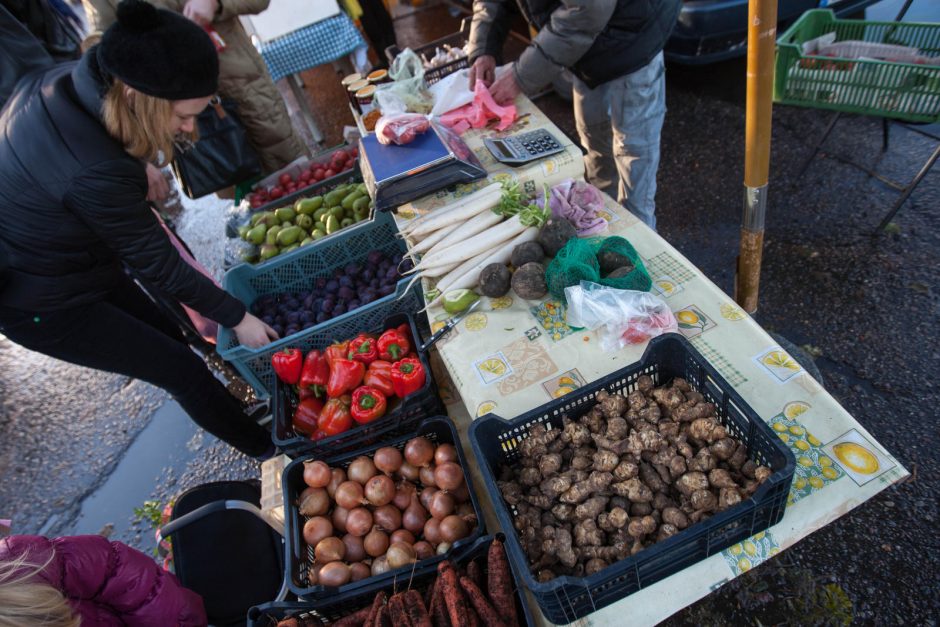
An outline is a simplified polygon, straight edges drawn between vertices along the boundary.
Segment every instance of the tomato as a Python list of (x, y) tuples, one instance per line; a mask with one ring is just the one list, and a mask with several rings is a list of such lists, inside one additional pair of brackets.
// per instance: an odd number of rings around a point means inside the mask
[(327, 169), (324, 173), (324, 179), (330, 178), (336, 175), (337, 173), (334, 169), (330, 168), (331, 169)]
[(279, 186), (275, 186), (270, 190), (269, 195), (269, 199), (275, 200), (281, 198), (284, 194), (284, 190)]
[(292, 182), (293, 180), (292, 176), (288, 173), (282, 173), (278, 179), (281, 186), (285, 186)]
[(314, 178), (316, 181), (320, 181), (324, 180), (325, 176), (325, 170), (319, 167), (315, 170), (314, 174)]
[(250, 201), (250, 207), (254, 209), (261, 207), (265, 203), (261, 200), (256, 198), (251, 200)]
[(358, 156), (358, 147), (353, 147), (349, 149), (349, 155), (354, 158)]

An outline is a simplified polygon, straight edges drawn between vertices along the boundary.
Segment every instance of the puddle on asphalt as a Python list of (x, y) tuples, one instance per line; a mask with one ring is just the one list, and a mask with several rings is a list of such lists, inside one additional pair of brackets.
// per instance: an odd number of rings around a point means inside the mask
[[(176, 476), (182, 475), (188, 462), (197, 454), (187, 448), (187, 444), (197, 432), (198, 428), (175, 401), (169, 400), (161, 407), (129, 447), (116, 467), (102, 486), (83, 500), (80, 513), (73, 527), (62, 535), (96, 534), (109, 524), (113, 525), (112, 540), (121, 540), (149, 553), (156, 545), (152, 528), (146, 520), (134, 526), (134, 508), (140, 507), (149, 499), (165, 470), (171, 468)], [(141, 534), (140, 543), (133, 541), (137, 533)]]

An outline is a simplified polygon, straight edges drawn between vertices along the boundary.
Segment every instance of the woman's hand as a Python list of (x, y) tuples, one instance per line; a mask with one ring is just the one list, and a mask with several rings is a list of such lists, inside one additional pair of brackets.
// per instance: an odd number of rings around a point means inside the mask
[(240, 343), (240, 344), (251, 348), (259, 348), (279, 339), (278, 335), (272, 328), (250, 313), (246, 313), (240, 323), (233, 328)]
[(145, 168), (148, 182), (148, 189), (147, 200), (149, 201), (161, 203), (166, 200), (169, 194), (169, 186), (163, 172), (154, 165), (147, 163)]
[(188, 0), (183, 9), (183, 15), (189, 19), (199, 24), (204, 26), (212, 23), (219, 9), (219, 4), (217, 0)]

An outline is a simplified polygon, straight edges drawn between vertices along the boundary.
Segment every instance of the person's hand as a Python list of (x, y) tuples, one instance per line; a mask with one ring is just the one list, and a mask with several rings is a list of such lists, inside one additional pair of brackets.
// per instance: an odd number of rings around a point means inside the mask
[(497, 104), (504, 105), (513, 103), (516, 97), (522, 92), (515, 78), (514, 73), (511, 69), (502, 73), (500, 77), (495, 80), (489, 90), (494, 100)]
[(279, 339), (278, 335), (272, 328), (250, 313), (246, 313), (240, 323), (234, 327), (234, 331), (241, 345), (251, 348), (259, 348)]
[(212, 23), (219, 8), (219, 4), (217, 0), (188, 0), (183, 9), (183, 15), (189, 19), (199, 24), (204, 26)]
[(474, 62), (469, 71), (469, 87), (470, 91), (474, 91), (477, 79), (482, 80), (485, 86), (489, 88), (495, 79), (495, 71), (496, 65), (495, 58), (490, 55), (484, 55), (477, 58)]
[(163, 203), (169, 195), (169, 186), (165, 176), (161, 170), (152, 164), (147, 163), (145, 168), (148, 182), (148, 188), (147, 201)]

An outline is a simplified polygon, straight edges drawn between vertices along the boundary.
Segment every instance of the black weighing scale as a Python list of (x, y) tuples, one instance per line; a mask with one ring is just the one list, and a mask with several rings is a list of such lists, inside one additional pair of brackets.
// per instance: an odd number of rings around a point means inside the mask
[(486, 172), (477, 158), (462, 139), (450, 130), (432, 122), (428, 131), (419, 135), (410, 143), (403, 145), (382, 145), (373, 133), (360, 139), (360, 165), (364, 181), (378, 211), (390, 211), (406, 203), (451, 185), (469, 182), (486, 176)]

